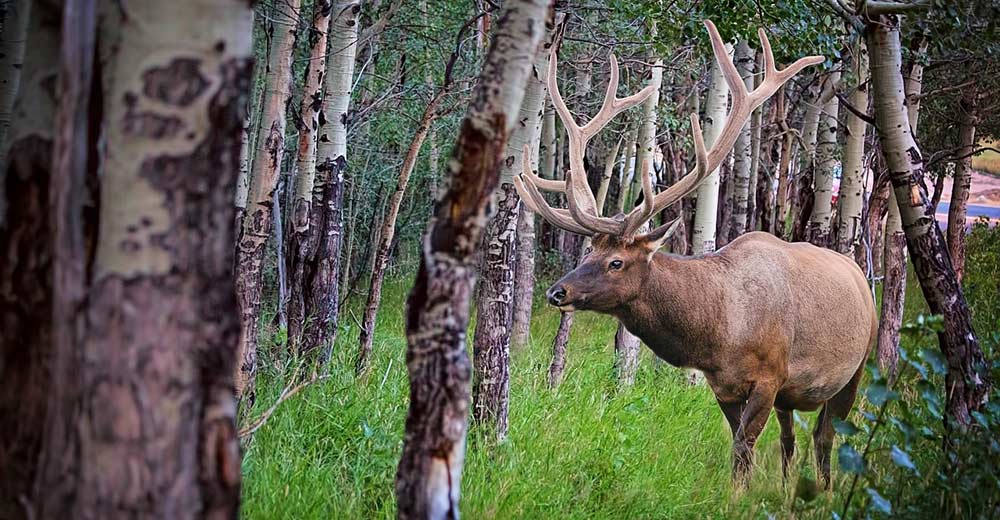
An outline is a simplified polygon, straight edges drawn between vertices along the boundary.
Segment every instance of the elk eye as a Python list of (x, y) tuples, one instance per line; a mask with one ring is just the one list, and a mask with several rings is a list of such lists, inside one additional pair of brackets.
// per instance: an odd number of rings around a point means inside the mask
[(623, 263), (621, 260), (615, 259), (616, 260), (612, 260), (609, 264), (609, 269), (612, 270), (619, 270), (623, 267)]

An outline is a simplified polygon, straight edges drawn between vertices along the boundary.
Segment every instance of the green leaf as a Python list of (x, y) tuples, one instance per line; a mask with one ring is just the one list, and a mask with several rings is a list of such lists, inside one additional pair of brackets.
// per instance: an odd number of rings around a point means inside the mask
[(870, 506), (873, 509), (888, 515), (892, 515), (892, 507), (890, 502), (882, 496), (873, 488), (866, 488), (866, 491), (871, 499)]
[(898, 466), (917, 472), (917, 469), (908, 453), (907, 453), (894, 444), (890, 451), (891, 460)]
[(926, 404), (929, 412), (936, 418), (942, 418), (942, 404), (941, 399), (936, 390), (930, 385), (921, 385), (921, 396)]
[(861, 454), (850, 445), (845, 443), (838, 448), (838, 458), (841, 470), (853, 474), (861, 474), (865, 472), (866, 464), (864, 459)]
[(947, 362), (943, 355), (939, 351), (931, 349), (925, 349), (921, 351), (921, 356), (930, 366), (933, 371), (937, 374), (945, 374), (947, 371)]
[(874, 383), (867, 388), (865, 393), (869, 401), (876, 406), (880, 407), (889, 401), (895, 400), (899, 398), (899, 393), (889, 390), (885, 384), (881, 383)]
[(858, 434), (861, 430), (849, 421), (837, 418), (833, 418), (832, 422), (834, 430), (838, 433), (849, 437)]

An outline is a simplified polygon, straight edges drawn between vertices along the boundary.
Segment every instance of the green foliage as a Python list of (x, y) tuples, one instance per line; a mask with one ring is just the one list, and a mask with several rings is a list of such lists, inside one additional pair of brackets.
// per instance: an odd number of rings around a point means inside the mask
[(973, 225), (971, 232), (967, 237), (967, 255), (963, 280), (964, 290), (973, 312), (974, 327), (987, 344), (992, 345), (1000, 344), (1000, 227), (995, 226), (991, 227), (986, 221), (980, 220)]
[[(871, 377), (865, 392), (868, 410), (861, 413), (864, 420), (860, 427), (839, 425), (836, 430), (841, 433), (866, 431), (867, 435), (851, 435), (838, 450), (841, 470), (855, 475), (840, 509), (840, 517), (881, 517), (895, 515), (910, 518), (925, 518), (943, 514), (947, 518), (988, 518), (996, 515), (1000, 493), (1000, 481), (996, 472), (1000, 459), (1000, 407), (995, 404), (1000, 394), (995, 388), (984, 411), (975, 413), (976, 423), (963, 432), (955, 426), (947, 427), (943, 412), (943, 386), (947, 367), (937, 345), (936, 336), (943, 326), (941, 318), (921, 316), (904, 326), (898, 379), (891, 383), (875, 366), (869, 366)], [(993, 360), (993, 372), (997, 373), (1000, 364)], [(858, 491), (858, 486), (864, 486), (864, 495)]]

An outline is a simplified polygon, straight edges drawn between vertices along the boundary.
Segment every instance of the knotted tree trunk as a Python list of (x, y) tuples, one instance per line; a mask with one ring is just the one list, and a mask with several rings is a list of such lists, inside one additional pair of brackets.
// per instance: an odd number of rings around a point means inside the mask
[(428, 519), (457, 518), (460, 486), (470, 401), (470, 364), (466, 353), (465, 336), (468, 325), (470, 300), (475, 277), (477, 250), (481, 243), (490, 197), (498, 185), (501, 160), (521, 104), (533, 58), (544, 33), (545, 20), (552, 3), (539, 0), (510, 0), (505, 2), (485, 63), (448, 164), (450, 183), (439, 197), (423, 243), (420, 266), (406, 307), (407, 363), (411, 394), (401, 458), (395, 479), (398, 517)]
[(289, 222), (287, 267), (289, 291), (288, 300), (289, 327), (288, 346), (292, 353), (300, 349), (306, 273), (315, 257), (318, 239), (311, 224), (313, 207), (313, 190), (315, 186), (317, 137), (321, 124), (321, 110), (323, 106), (323, 81), (326, 70), (330, 21), (333, 6), (329, 0), (319, 0), (313, 5), (312, 24), (306, 36), (310, 50), (303, 87), (302, 101), (299, 110), (297, 154), (295, 164), (294, 185), (291, 189), (293, 193)]

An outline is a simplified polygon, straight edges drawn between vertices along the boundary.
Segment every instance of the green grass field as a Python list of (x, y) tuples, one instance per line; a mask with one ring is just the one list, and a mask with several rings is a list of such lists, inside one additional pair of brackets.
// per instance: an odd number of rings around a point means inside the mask
[[(758, 467), (749, 490), (736, 496), (730, 488), (730, 432), (708, 388), (685, 386), (680, 370), (655, 361), (646, 349), (634, 388), (618, 390), (613, 371), (614, 320), (591, 313), (579, 314), (569, 346), (566, 379), (557, 391), (548, 390), (546, 381), (551, 344), (559, 314), (547, 306), (536, 305), (530, 346), (513, 354), (509, 439), (492, 446), (474, 425), (470, 432), (462, 489), (462, 511), (466, 518), (764, 518), (770, 515), (829, 518), (832, 507), (839, 510), (844, 477), (835, 484), (835, 491), (808, 502), (796, 499), (795, 484), (808, 488), (812, 481), (811, 429), (816, 413), (797, 414), (799, 474), (782, 486), (777, 422), (772, 419), (757, 446)], [(366, 380), (355, 380), (353, 370), (357, 341), (356, 304), (346, 308), (331, 368), (332, 377), (284, 403), (265, 426), (255, 434), (245, 456), (244, 518), (394, 518), (393, 483), (407, 405), (402, 308), (410, 279), (394, 279), (388, 284), (378, 322), (372, 369)], [(291, 369), (275, 369), (273, 358), (260, 376), (257, 412), (273, 403)], [(906, 316), (911, 317), (925, 308), (917, 285), (910, 280)], [(858, 407), (869, 406), (859, 397)]]

